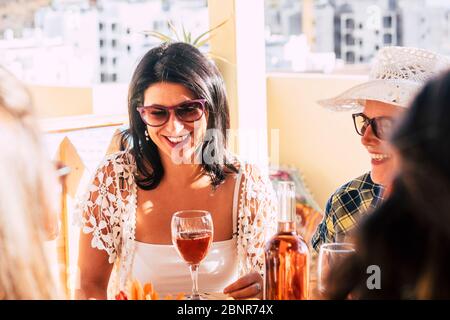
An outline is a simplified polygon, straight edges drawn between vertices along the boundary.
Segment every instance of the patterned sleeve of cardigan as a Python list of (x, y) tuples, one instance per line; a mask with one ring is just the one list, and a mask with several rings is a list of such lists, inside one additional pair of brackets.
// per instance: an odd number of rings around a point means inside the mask
[(109, 257), (109, 263), (114, 263), (120, 251), (122, 224), (121, 216), (126, 204), (125, 198), (130, 194), (130, 186), (129, 182), (130, 174), (127, 169), (126, 160), (123, 153), (116, 153), (105, 158), (99, 166), (84, 195), (77, 203), (75, 213), (75, 219), (85, 234), (92, 234), (91, 247), (106, 251)]
[(240, 193), (238, 219), (238, 254), (240, 258), (240, 267), (239, 272), (240, 276), (244, 275), (252, 271), (256, 271), (263, 275), (264, 273), (264, 250), (266, 242), (275, 234), (277, 217), (276, 210), (276, 200), (272, 185), (268, 176), (262, 174), (260, 170), (254, 165), (244, 164), (242, 170), (244, 170), (240, 188)]

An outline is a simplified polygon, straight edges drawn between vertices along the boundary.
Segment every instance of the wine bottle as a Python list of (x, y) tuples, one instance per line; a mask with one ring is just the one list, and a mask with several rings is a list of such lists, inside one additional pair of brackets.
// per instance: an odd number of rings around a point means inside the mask
[(265, 250), (265, 298), (269, 300), (303, 300), (308, 299), (309, 279), (309, 254), (307, 245), (303, 238), (296, 233), (295, 212), (295, 185), (293, 182), (283, 181), (278, 183), (277, 193), (278, 203), (278, 232), (266, 243)]

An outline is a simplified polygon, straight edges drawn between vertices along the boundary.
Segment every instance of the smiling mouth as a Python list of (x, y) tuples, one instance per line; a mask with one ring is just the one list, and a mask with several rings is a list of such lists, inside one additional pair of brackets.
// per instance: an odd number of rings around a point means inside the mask
[(172, 147), (173, 146), (177, 145), (185, 141), (188, 141), (190, 137), (190, 134), (185, 134), (187, 135), (175, 136), (163, 136), (169, 143)]
[(373, 164), (379, 164), (383, 163), (391, 158), (391, 155), (387, 154), (380, 154), (370, 153), (370, 156)]

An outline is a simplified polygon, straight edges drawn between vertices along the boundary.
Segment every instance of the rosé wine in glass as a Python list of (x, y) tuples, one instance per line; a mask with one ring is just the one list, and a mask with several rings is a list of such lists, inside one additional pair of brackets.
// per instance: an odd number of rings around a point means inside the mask
[(172, 241), (177, 251), (181, 257), (188, 265), (190, 269), (193, 284), (192, 293), (190, 299), (195, 300), (199, 300), (200, 296), (198, 292), (198, 270), (200, 263), (204, 260), (208, 253), (212, 243), (213, 237), (213, 224), (211, 215), (209, 212), (200, 210), (185, 210), (174, 213), (171, 223), (172, 237)]

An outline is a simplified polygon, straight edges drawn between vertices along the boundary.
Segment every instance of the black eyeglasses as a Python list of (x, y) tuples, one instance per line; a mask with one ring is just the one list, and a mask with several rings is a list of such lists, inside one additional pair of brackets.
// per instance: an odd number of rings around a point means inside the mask
[(388, 139), (390, 134), (391, 134), (394, 122), (394, 119), (390, 117), (376, 117), (371, 119), (361, 112), (356, 114), (352, 114), (354, 125), (357, 133), (362, 136), (364, 135), (368, 127), (371, 126), (374, 134), (378, 139), (384, 140)]
[(192, 100), (185, 101), (177, 105), (173, 106), (163, 106), (159, 105), (143, 106), (137, 108), (142, 120), (148, 125), (154, 127), (158, 127), (163, 125), (169, 121), (170, 115), (170, 111), (173, 110), (176, 116), (180, 121), (187, 122), (194, 122), (198, 120), (203, 116), (205, 107), (206, 99), (198, 99)]

